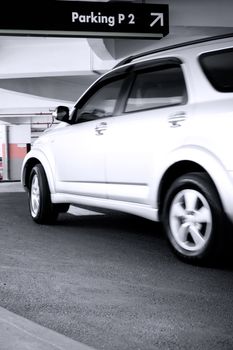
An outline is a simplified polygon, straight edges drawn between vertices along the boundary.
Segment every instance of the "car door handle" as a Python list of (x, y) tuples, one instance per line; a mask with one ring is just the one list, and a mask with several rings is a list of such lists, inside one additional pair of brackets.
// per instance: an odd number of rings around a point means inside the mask
[(185, 120), (186, 120), (187, 116), (185, 112), (178, 112), (174, 114), (173, 114), (168, 117), (168, 121), (171, 127), (180, 127)]
[(100, 122), (100, 123), (96, 125), (95, 130), (95, 134), (98, 136), (103, 135), (105, 130), (107, 129), (107, 123), (105, 122)]

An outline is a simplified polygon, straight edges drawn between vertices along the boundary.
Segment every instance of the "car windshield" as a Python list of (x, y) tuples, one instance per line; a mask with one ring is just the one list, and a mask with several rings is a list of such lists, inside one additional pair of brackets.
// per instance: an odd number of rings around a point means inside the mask
[(221, 92), (233, 92), (233, 49), (225, 49), (227, 50), (216, 51), (208, 53), (202, 54), (200, 57), (200, 63), (208, 79), (215, 89)]

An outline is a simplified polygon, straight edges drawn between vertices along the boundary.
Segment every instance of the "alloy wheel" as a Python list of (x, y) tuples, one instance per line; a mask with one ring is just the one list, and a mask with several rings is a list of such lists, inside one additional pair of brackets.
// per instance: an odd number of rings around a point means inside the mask
[(203, 250), (209, 239), (211, 235), (212, 227), (212, 218), (211, 209), (205, 197), (201, 193), (196, 190), (192, 189), (184, 189), (177, 193), (173, 199), (171, 203), (169, 217), (169, 223), (171, 232), (177, 244), (182, 248), (186, 250), (194, 253)]
[(39, 211), (40, 205), (40, 193), (39, 182), (37, 174), (34, 174), (33, 178), (32, 179), (31, 185), (30, 200), (31, 215), (34, 217), (36, 217)]

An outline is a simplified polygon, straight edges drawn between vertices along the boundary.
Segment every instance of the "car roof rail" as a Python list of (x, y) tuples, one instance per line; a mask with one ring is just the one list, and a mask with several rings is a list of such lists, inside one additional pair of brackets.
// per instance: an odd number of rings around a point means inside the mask
[(133, 55), (131, 55), (125, 58), (119, 62), (113, 67), (116, 68), (129, 63), (136, 59), (153, 54), (166, 51), (169, 50), (178, 48), (192, 45), (211, 41), (226, 38), (233, 37), (233, 33), (226, 33), (228, 34), (223, 34), (215, 36), (207, 37), (193, 40), (171, 45), (156, 49), (151, 50)]

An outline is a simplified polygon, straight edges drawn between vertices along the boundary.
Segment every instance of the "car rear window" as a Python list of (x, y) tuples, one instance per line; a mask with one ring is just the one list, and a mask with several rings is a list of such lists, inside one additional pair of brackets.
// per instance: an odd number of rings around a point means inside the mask
[(221, 92), (233, 92), (233, 49), (225, 49), (227, 50), (216, 51), (208, 53), (202, 54), (200, 57), (200, 63), (204, 72), (208, 79), (215, 89)]

